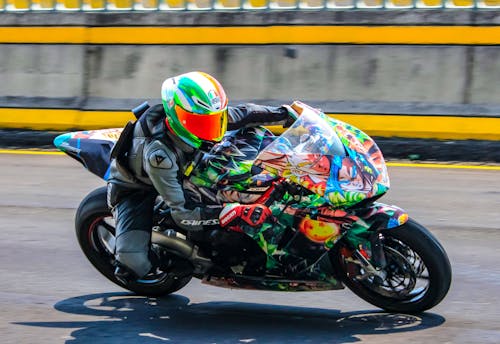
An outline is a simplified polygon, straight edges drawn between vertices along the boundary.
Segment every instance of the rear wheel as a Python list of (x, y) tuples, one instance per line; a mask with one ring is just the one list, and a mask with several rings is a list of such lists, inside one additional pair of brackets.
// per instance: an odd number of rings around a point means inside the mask
[(95, 190), (85, 197), (81, 203), (77, 211), (75, 220), (76, 234), (81, 248), (88, 259), (97, 270), (114, 283), (122, 287), (141, 295), (152, 296), (158, 296), (172, 293), (184, 287), (192, 279), (190, 263), (178, 257), (171, 255), (165, 259), (170, 259), (167, 271), (162, 271), (158, 270), (157, 273), (149, 274), (146, 278), (133, 282), (125, 284), (116, 279), (114, 275), (114, 260), (115, 230), (113, 217), (107, 205), (106, 196), (106, 186)]
[(431, 308), (438, 304), (446, 295), (450, 287), (452, 274), (449, 260), (444, 249), (433, 235), (424, 227), (410, 219), (407, 223), (396, 229), (385, 230), (380, 233), (383, 250), (387, 263), (381, 274), (369, 273), (360, 261), (349, 255), (351, 251), (341, 246), (332, 252), (332, 261), (341, 275), (343, 282), (356, 294), (366, 301), (387, 311), (407, 313), (419, 313)]

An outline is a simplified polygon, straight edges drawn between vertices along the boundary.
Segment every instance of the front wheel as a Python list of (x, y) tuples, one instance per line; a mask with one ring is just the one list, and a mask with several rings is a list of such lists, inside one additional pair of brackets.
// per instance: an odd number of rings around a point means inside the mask
[(332, 252), (332, 261), (345, 285), (358, 296), (370, 303), (387, 311), (405, 313), (419, 313), (431, 308), (438, 304), (446, 295), (450, 287), (452, 274), (450, 262), (444, 249), (434, 236), (424, 227), (411, 219), (399, 228), (381, 231), (380, 236), (387, 264), (380, 275), (371, 274), (366, 271), (362, 264), (351, 255), (352, 251), (341, 245)]
[(159, 296), (172, 293), (184, 287), (191, 279), (191, 268), (190, 263), (174, 256), (170, 257), (172, 269), (168, 271), (159, 271), (155, 274), (149, 274), (146, 278), (133, 282), (125, 284), (116, 279), (114, 275), (114, 255), (115, 231), (113, 217), (107, 205), (106, 196), (106, 186), (95, 190), (85, 197), (81, 203), (77, 211), (75, 220), (76, 234), (81, 248), (88, 259), (97, 270), (114, 283), (133, 292), (140, 295), (151, 296)]

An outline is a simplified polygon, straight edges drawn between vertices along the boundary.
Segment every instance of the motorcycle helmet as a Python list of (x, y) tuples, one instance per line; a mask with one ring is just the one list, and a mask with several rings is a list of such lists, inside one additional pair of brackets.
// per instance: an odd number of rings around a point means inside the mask
[(166, 122), (167, 128), (187, 144), (195, 148), (200, 148), (205, 143), (211, 143), (218, 142), (222, 139), (227, 127), (227, 108), (228, 100), (224, 90), (218, 81), (209, 74), (201, 72), (191, 72), (166, 79), (162, 85), (161, 94), (163, 106), (166, 114)]

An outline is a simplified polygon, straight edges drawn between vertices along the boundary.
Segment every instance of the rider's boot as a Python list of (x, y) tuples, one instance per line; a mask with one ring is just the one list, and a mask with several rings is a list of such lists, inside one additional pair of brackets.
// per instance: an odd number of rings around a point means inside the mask
[(141, 276), (125, 265), (117, 261), (115, 263), (116, 267), (114, 273), (115, 277), (121, 282), (125, 284), (136, 281), (145, 277), (151, 274), (157, 274), (158, 270), (165, 271), (168, 267), (168, 262), (163, 257), (164, 255), (160, 248), (153, 246), (149, 253), (149, 259), (151, 263), (151, 267), (149, 271), (145, 274)]

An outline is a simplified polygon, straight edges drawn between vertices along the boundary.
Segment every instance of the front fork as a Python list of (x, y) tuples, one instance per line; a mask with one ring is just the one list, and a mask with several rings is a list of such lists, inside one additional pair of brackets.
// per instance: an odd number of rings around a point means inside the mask
[(387, 275), (385, 268), (387, 266), (387, 262), (383, 248), (382, 238), (380, 237), (379, 233), (374, 233), (374, 238), (370, 239), (371, 249), (371, 255), (367, 253), (365, 249), (361, 247), (355, 249), (351, 252), (351, 256), (346, 260), (359, 265), (365, 270), (365, 274), (357, 276), (358, 280), (368, 279), (366, 278), (374, 276), (379, 278), (384, 281)]
[(351, 217), (353, 221), (349, 226), (344, 236), (346, 240), (353, 248), (351, 254), (347, 253), (347, 260), (352, 262), (361, 266), (366, 273), (358, 277), (358, 279), (365, 279), (373, 276), (385, 280), (387, 274), (385, 269), (387, 265), (387, 261), (384, 250), (382, 230), (397, 228), (408, 221), (408, 214), (402, 209), (396, 206), (379, 203), (373, 203), (368, 208), (354, 209)]

